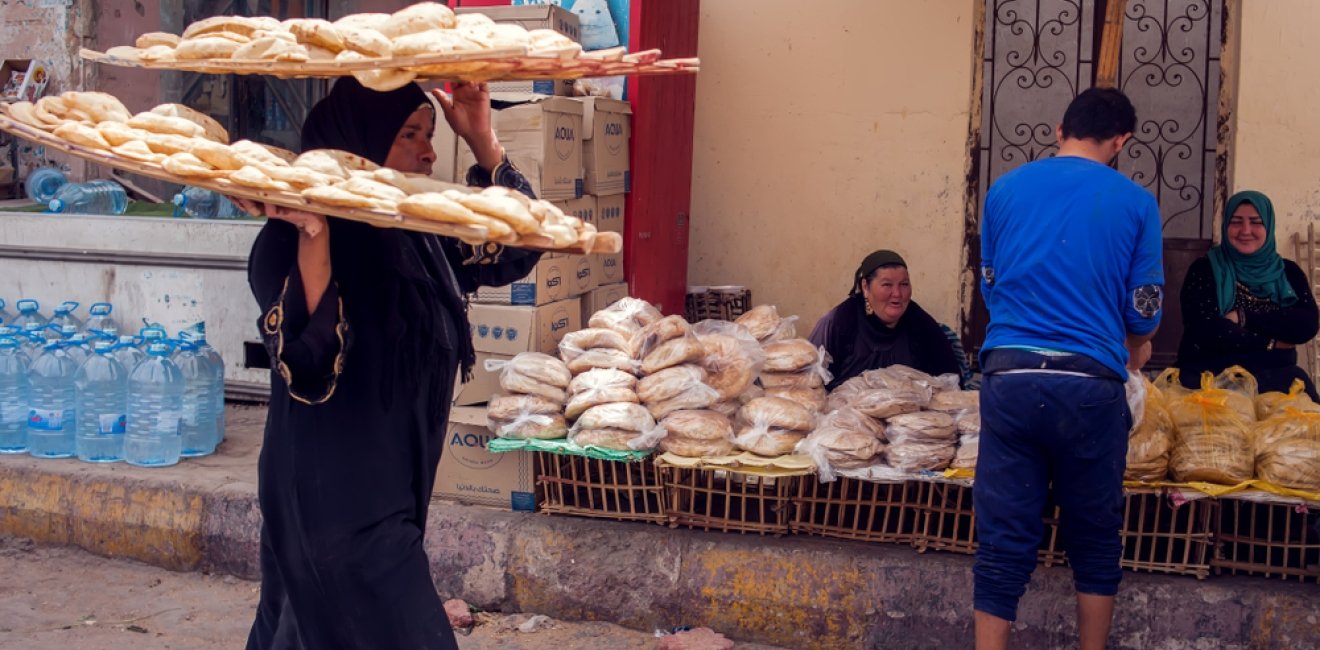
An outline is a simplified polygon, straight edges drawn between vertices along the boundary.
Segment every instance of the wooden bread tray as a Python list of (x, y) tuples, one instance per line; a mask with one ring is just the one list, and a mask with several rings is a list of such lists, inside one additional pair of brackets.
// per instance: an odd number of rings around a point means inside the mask
[(581, 254), (613, 254), (622, 251), (622, 237), (617, 233), (587, 233), (572, 247), (555, 247), (549, 237), (534, 235), (491, 240), (485, 227), (447, 223), (364, 209), (332, 206), (308, 199), (295, 192), (264, 190), (237, 185), (226, 179), (209, 179), (177, 176), (166, 171), (159, 165), (127, 159), (112, 152), (73, 144), (42, 130), (34, 128), (10, 118), (7, 104), (0, 104), (0, 130), (55, 150), (110, 167), (164, 181), (209, 189), (224, 195), (243, 198), (310, 212), (367, 223), (381, 228), (398, 228), (452, 237), (474, 244), (490, 241), (526, 249)]

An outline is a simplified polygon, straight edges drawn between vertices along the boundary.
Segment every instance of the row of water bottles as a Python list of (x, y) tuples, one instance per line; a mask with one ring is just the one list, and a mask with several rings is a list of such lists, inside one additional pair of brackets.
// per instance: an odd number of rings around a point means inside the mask
[(89, 318), (85, 323), (76, 313), (81, 303), (73, 301), (65, 301), (56, 306), (48, 319), (40, 310), (40, 303), (33, 299), (20, 299), (14, 304), (18, 314), (9, 313), (5, 299), (0, 298), (0, 324), (14, 327), (26, 337), (37, 335), (54, 340), (68, 338), (75, 333), (87, 337), (113, 338), (118, 336), (118, 324), (112, 315), (113, 307), (110, 303), (100, 302), (92, 304), (89, 309)]
[(224, 360), (205, 340), (204, 325), (181, 333), (179, 339), (169, 340), (161, 327), (143, 327), (138, 337), (98, 335), (90, 339), (78, 332), (57, 340), (23, 333), (11, 326), (0, 326), (0, 453), (26, 453), (43, 458), (77, 457), (87, 462), (114, 462), (122, 460), (143, 467), (175, 465), (180, 457), (210, 455), (224, 437)]
[[(50, 213), (105, 214), (122, 215), (127, 209), (127, 194), (121, 185), (111, 180), (96, 180), (83, 183), (69, 183), (62, 171), (53, 167), (43, 167), (30, 174), (25, 184), (27, 195), (35, 203), (47, 205)], [(173, 197), (174, 216), (198, 219), (225, 219), (242, 218), (248, 216), (225, 197), (207, 189), (194, 187), (187, 187)]]

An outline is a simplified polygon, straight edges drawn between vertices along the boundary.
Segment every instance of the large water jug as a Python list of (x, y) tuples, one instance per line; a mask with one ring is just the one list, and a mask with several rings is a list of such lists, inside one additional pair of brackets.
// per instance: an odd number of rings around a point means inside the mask
[(6, 309), (6, 302), (2, 299), (0, 299), (0, 324), (12, 324), (15, 316)]
[(41, 355), (31, 364), (29, 372), (30, 402), (27, 425), (29, 454), (37, 457), (48, 458), (72, 457), (75, 453), (76, 403), (74, 376), (77, 369), (66, 350), (67, 344), (59, 341), (47, 343)]
[(113, 353), (116, 358), (130, 374), (135, 367), (147, 357), (146, 353), (139, 348), (137, 341), (134, 336), (126, 335), (121, 335), (117, 343), (114, 347)]
[(62, 332), (65, 341), (68, 345), (66, 351), (76, 364), (75, 367), (80, 367), (93, 353), (92, 346), (85, 333), (76, 331), (73, 331), (73, 326), (67, 325), (62, 328)]
[(175, 465), (179, 460), (182, 443), (180, 431), (184, 385), (184, 375), (170, 359), (171, 347), (166, 342), (154, 342), (147, 349), (148, 357), (131, 372), (129, 383), (128, 421), (124, 447), (124, 459), (130, 464), (147, 467)]
[(109, 180), (97, 180), (84, 183), (69, 183), (60, 188), (48, 205), (50, 213), (101, 215), (120, 215), (126, 211), (128, 202), (125, 190), (117, 182)]
[(128, 372), (113, 356), (114, 343), (104, 340), (97, 340), (93, 354), (75, 373), (76, 406), (77, 410), (76, 453), (80, 460), (99, 463), (122, 461), (127, 419), (128, 391)]
[(213, 453), (219, 441), (215, 428), (214, 399), (211, 391), (214, 383), (212, 365), (199, 351), (196, 345), (185, 340), (179, 343), (179, 352), (172, 358), (183, 374), (185, 381), (183, 400), (181, 429), (182, 443), (181, 455), (185, 457), (203, 456)]
[(18, 315), (14, 319), (12, 324), (24, 331), (26, 331), (28, 324), (33, 323), (43, 326), (47, 323), (47, 318), (39, 312), (39, 304), (36, 300), (28, 299), (18, 300), (15, 306), (18, 311)]
[(166, 343), (167, 335), (165, 329), (159, 326), (153, 325), (142, 328), (139, 333), (139, 347), (145, 353), (153, 343)]
[(195, 219), (230, 219), (245, 216), (229, 199), (208, 189), (193, 187), (187, 187), (180, 193), (175, 195), (173, 199), (175, 217), (185, 216)]
[(25, 181), (25, 189), (27, 197), (36, 204), (46, 204), (54, 198), (59, 188), (68, 183), (67, 179), (62, 171), (53, 167), (43, 167), (32, 172)]
[(201, 322), (191, 329), (181, 333), (181, 338), (190, 341), (198, 347), (199, 353), (206, 357), (211, 364), (212, 370), (212, 384), (208, 390), (214, 401), (214, 411), (216, 418), (216, 444), (223, 442), (225, 435), (225, 362), (219, 351), (208, 343), (205, 334), (205, 323)]
[(65, 301), (53, 309), (52, 316), (49, 323), (60, 328), (63, 333), (63, 327), (73, 325), (73, 332), (81, 332), (84, 328), (83, 322), (74, 313), (81, 303), (73, 301)]
[(0, 336), (0, 453), (7, 454), (24, 453), (28, 451), (27, 436), (27, 419), (29, 407), (28, 361), (25, 355), (20, 351), (18, 341), (11, 336)]
[(114, 342), (118, 334), (118, 324), (111, 316), (113, 309), (112, 303), (102, 302), (91, 304), (89, 311), (90, 317), (86, 324), (85, 329), (89, 334), (107, 339)]
[(44, 335), (43, 326), (36, 323), (28, 323), (17, 337), (19, 341), (21, 352), (27, 357), (29, 364), (35, 361), (41, 354), (47, 341)]

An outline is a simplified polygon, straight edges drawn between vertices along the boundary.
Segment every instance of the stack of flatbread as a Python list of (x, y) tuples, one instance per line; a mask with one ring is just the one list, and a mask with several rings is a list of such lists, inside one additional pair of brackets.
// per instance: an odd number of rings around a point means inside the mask
[(487, 362), (487, 370), (500, 371), (499, 384), (510, 394), (493, 397), (487, 407), (488, 426), (498, 437), (519, 439), (553, 439), (566, 437), (567, 425), (563, 411), (571, 376), (564, 364), (554, 357), (539, 353), (523, 353), (506, 362), (498, 361)]
[[(298, 18), (281, 21), (268, 17), (218, 16), (191, 23), (181, 35), (157, 32), (140, 35), (133, 46), (111, 47), (106, 54), (115, 58), (141, 63), (202, 61), (341, 62), (400, 59), (425, 55), (515, 51), (537, 57), (572, 60), (582, 54), (582, 47), (571, 38), (549, 29), (528, 30), (517, 24), (498, 24), (479, 12), (457, 15), (444, 4), (423, 1), (392, 13), (358, 13), (330, 22), (322, 19)], [(397, 89), (416, 78), (417, 70), (377, 68), (353, 72), (365, 86), (382, 91)], [(465, 70), (479, 70), (484, 64), (477, 61)]]

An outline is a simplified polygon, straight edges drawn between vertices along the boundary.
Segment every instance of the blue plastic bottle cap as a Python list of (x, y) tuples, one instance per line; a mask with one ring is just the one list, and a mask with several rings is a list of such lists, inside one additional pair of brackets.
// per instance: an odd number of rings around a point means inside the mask
[(16, 339), (9, 337), (0, 337), (0, 348), (15, 348), (19, 345)]
[(48, 205), (49, 210), (52, 212), (62, 212), (64, 204), (62, 200), (58, 199), (52, 199)]
[(148, 348), (148, 353), (154, 355), (158, 356), (169, 355), (170, 347), (167, 343), (159, 342), (151, 344)]
[(93, 347), (96, 352), (108, 352), (112, 350), (114, 346), (113, 342), (102, 339), (96, 341), (93, 346)]

